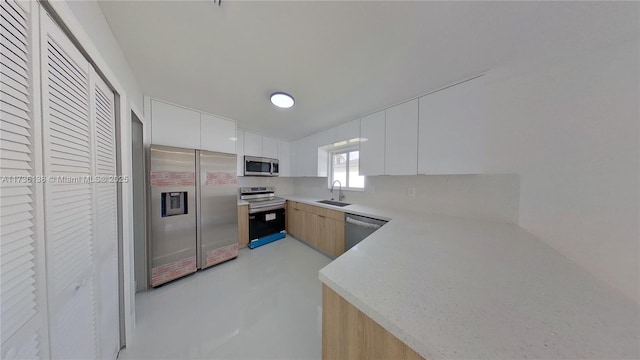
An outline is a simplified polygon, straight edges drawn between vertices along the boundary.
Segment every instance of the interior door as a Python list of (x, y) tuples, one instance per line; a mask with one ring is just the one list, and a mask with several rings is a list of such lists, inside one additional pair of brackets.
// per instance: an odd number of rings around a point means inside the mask
[(33, 176), (42, 174), (37, 169), (39, 161), (35, 118), (34, 113), (39, 105), (38, 96), (34, 92), (34, 71), (37, 67), (37, 45), (34, 49), (38, 34), (32, 26), (37, 23), (37, 2), (18, 2), (10, 0), (0, 2), (0, 170), (3, 179), (0, 183), (0, 260), (1, 266), (0, 288), (0, 359), (28, 359), (48, 356), (45, 313), (38, 307), (47, 291), (43, 285), (45, 277), (41, 259), (43, 240), (36, 241), (37, 233), (36, 225), (42, 213), (39, 209), (42, 204), (36, 194), (42, 183), (28, 181)]
[(116, 146), (114, 93), (92, 68), (91, 75), (91, 101), (94, 148), (94, 202), (95, 210), (94, 214), (96, 255), (95, 259), (97, 272), (96, 301), (97, 332), (100, 358), (105, 359), (115, 359), (120, 347), (119, 325), (118, 268), (118, 216), (117, 183), (121, 180), (116, 177)]
[(44, 173), (53, 177), (45, 185), (45, 222), (49, 309), (51, 356), (55, 358), (97, 358), (95, 306), (94, 222), (95, 210), (92, 185), (88, 180), (93, 174), (93, 141), (90, 111), (90, 69), (87, 61), (43, 9), (41, 16), (41, 37)]

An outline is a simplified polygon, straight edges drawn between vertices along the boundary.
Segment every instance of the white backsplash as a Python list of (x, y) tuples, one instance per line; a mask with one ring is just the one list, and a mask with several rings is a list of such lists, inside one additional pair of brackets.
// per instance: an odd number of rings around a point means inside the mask
[(282, 195), (293, 194), (293, 178), (285, 177), (265, 177), (243, 176), (238, 176), (238, 186), (241, 187), (276, 186), (276, 195)]
[[(518, 223), (519, 195), (519, 176), (514, 174), (498, 174), (496, 175), (428, 175), (406, 176), (375, 176), (366, 178), (366, 189), (362, 191), (344, 191), (345, 197), (344, 202), (375, 206), (382, 206), (409, 210), (427, 213), (436, 213), (508, 223)], [(338, 200), (337, 186), (333, 194), (329, 193), (327, 178), (293, 178), (293, 195), (329, 199), (333, 197)], [(408, 196), (408, 188), (415, 188), (415, 196)], [(279, 189), (279, 193), (286, 194)]]

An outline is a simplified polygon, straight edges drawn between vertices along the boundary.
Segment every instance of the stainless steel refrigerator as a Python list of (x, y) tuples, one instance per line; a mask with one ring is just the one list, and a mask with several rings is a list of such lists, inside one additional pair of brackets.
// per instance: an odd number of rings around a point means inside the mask
[(238, 253), (236, 155), (198, 150), (152, 145), (150, 151), (149, 179), (150, 189), (150, 214), (151, 218), (150, 241), (150, 284), (154, 287), (202, 269), (236, 257)]

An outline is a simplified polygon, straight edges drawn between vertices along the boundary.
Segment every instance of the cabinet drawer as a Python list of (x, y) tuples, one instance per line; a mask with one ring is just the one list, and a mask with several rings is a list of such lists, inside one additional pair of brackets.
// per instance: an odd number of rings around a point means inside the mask
[(289, 208), (293, 210), (293, 209), (297, 209), (300, 210), (300, 203), (293, 201), (288, 200), (287, 203)]
[(335, 210), (317, 206), (307, 205), (308, 209), (307, 211), (312, 212), (319, 216), (328, 218), (343, 222), (344, 222), (344, 213), (341, 211)]

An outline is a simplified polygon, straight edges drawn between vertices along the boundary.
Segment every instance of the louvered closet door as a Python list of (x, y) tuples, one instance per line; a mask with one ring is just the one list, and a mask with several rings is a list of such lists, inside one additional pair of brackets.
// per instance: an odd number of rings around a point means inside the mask
[(0, 312), (1, 321), (0, 332), (1, 348), (0, 359), (25, 359), (36, 358), (43, 353), (38, 349), (41, 341), (42, 318), (37, 305), (38, 290), (37, 273), (44, 270), (36, 263), (38, 249), (36, 239), (36, 221), (35, 184), (29, 182), (30, 177), (35, 175), (33, 98), (33, 57), (32, 9), (37, 5), (25, 2), (1, 1), (0, 6), (0, 176), (0, 268)]
[(65, 35), (53, 22), (46, 13), (41, 12), (41, 37), (44, 173), (59, 179), (46, 182), (45, 197), (48, 289), (51, 357), (56, 358), (96, 358), (96, 345), (94, 308), (95, 282), (94, 270), (93, 225), (94, 213), (92, 184), (86, 181), (93, 173), (92, 165), (93, 157), (90, 111), (89, 64)]
[(115, 359), (119, 348), (119, 302), (118, 291), (117, 204), (116, 165), (115, 118), (114, 93), (92, 70), (92, 92), (91, 97), (92, 109), (93, 131), (95, 147), (94, 156), (94, 169), (96, 177), (99, 181), (95, 183), (95, 234), (97, 273), (97, 319), (100, 356), (103, 359)]

